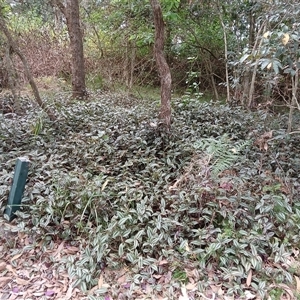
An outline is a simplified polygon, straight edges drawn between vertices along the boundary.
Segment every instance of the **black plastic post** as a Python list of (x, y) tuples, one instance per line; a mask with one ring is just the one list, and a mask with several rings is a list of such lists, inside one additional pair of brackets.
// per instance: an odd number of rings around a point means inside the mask
[(15, 212), (20, 208), (22, 196), (24, 191), (28, 173), (29, 166), (29, 162), (28, 158), (24, 157), (19, 157), (16, 162), (15, 170), (13, 179), (13, 183), (10, 192), (8, 200), (8, 203), (4, 212), (4, 215), (6, 215), (9, 222), (13, 220), (16, 217)]

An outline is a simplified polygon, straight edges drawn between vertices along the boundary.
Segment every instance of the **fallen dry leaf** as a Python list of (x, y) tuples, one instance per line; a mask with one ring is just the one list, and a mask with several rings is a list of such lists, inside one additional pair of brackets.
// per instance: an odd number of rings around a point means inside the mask
[[(11, 282), (11, 277), (5, 276), (7, 277), (1, 277), (0, 280), (0, 287), (4, 287), (10, 280)], [(0, 299), (2, 299), (1, 296)]]
[(73, 287), (71, 281), (69, 284), (69, 287), (67, 291), (66, 296), (62, 299), (64, 300), (68, 300), (72, 298)]
[(194, 291), (197, 290), (197, 284), (195, 283), (189, 283), (185, 286), (186, 290)]
[(0, 262), (0, 271), (7, 269), (6, 268), (6, 263), (4, 262)]
[(74, 246), (69, 246), (65, 248), (64, 251), (65, 252), (68, 254), (74, 254), (80, 252), (79, 248)]
[(297, 292), (300, 292), (300, 281), (299, 277), (295, 275), (294, 278), (295, 276), (296, 284), (296, 288)]
[(10, 260), (12, 262), (17, 259), (23, 255), (23, 253), (20, 253), (16, 255)]
[(246, 292), (244, 293), (247, 300), (250, 299), (256, 299), (256, 295), (247, 290), (248, 291), (244, 291)]
[(120, 285), (121, 285), (126, 282), (127, 277), (126, 273), (124, 274), (117, 279), (117, 283)]
[(53, 253), (53, 257), (57, 258), (55, 259), (60, 259), (61, 253), (62, 249), (63, 251), (64, 245), (64, 241), (62, 241), (55, 252)]
[(179, 298), (179, 300), (189, 300), (188, 293), (187, 295), (187, 290), (185, 285), (184, 284), (181, 288), (181, 292), (182, 294)]
[(103, 285), (103, 275), (101, 274), (98, 281), (98, 288), (101, 288)]
[(10, 272), (12, 272), (15, 276), (16, 274), (16, 272), (11, 265), (6, 265), (6, 269)]
[(25, 285), (29, 284), (30, 281), (19, 278), (16, 278), (16, 283), (19, 285)]
[(252, 280), (252, 269), (250, 269), (250, 270), (247, 277), (246, 284), (249, 288), (250, 285)]

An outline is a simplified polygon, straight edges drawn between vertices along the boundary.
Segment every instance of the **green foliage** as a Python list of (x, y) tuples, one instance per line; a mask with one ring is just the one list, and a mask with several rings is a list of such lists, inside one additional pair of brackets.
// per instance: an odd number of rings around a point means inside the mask
[(244, 141), (239, 143), (235, 145), (232, 142), (231, 143), (227, 134), (220, 137), (220, 139), (210, 138), (202, 139), (195, 144), (195, 148), (203, 152), (205, 156), (208, 156), (209, 164), (213, 167), (211, 172), (212, 176), (216, 177), (222, 172), (229, 169), (237, 160), (242, 159), (239, 155), (240, 152), (250, 145), (250, 141)]
[[(299, 276), (300, 267), (291, 255), (299, 243), (300, 206), (297, 201), (299, 197), (299, 135), (285, 135), (280, 128), (286, 117), (275, 118), (264, 113), (250, 113), (237, 108), (185, 99), (172, 102), (174, 115), (171, 134), (167, 134), (156, 125), (157, 112), (153, 103), (123, 96), (99, 93), (92, 96), (94, 100), (89, 102), (74, 102), (60, 107), (61, 123), (55, 128), (25, 99), (22, 103), (29, 115), (10, 119), (8, 115), (2, 115), (0, 131), (1, 171), (0, 201), (3, 205), (8, 192), (15, 159), (18, 155), (28, 155), (31, 161), (29, 180), (23, 204), (27, 204), (19, 214), (20, 230), (29, 231), (47, 248), (58, 239), (63, 239), (72, 244), (80, 244), (80, 255), (67, 255), (62, 262), (69, 274), (84, 291), (96, 285), (103, 266), (111, 268), (129, 267), (132, 275), (130, 284), (139, 286), (146, 282), (156, 288), (153, 278), (162, 276), (169, 271), (173, 282), (188, 283), (193, 270), (201, 270), (201, 275), (197, 280), (203, 282), (195, 293), (208, 289), (210, 275), (214, 274), (213, 282), (221, 285), (226, 294), (242, 295), (245, 291), (244, 284), (251, 269), (254, 275), (249, 290), (263, 298), (272, 292), (268, 285), (272, 281), (291, 283), (294, 275)], [(268, 151), (263, 152), (251, 142), (270, 129), (274, 129), (274, 138), (268, 142)], [(57, 98), (57, 102), (61, 105), (65, 100)], [(36, 122), (36, 115), (42, 119)], [(106, 293), (106, 288), (98, 293)]]

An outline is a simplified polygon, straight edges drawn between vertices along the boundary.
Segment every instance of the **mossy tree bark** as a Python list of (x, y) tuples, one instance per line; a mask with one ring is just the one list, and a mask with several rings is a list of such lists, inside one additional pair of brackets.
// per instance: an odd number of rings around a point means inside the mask
[(149, 0), (152, 8), (154, 21), (155, 31), (155, 35), (154, 52), (157, 66), (160, 78), (161, 88), (161, 101), (160, 118), (161, 122), (165, 125), (168, 130), (170, 129), (171, 117), (171, 88), (172, 80), (169, 66), (165, 57), (164, 51), (165, 33), (165, 26), (163, 18), (161, 6), (158, 0)]

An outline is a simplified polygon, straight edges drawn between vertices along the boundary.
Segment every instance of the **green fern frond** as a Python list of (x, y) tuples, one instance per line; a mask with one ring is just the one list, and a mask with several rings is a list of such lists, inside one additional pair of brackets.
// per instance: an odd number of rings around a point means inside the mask
[(236, 161), (242, 158), (240, 152), (248, 146), (252, 141), (242, 141), (239, 143), (235, 144), (229, 139), (228, 135), (222, 135), (219, 139), (211, 138), (207, 138), (197, 142), (194, 146), (206, 155), (210, 157), (211, 173), (213, 177), (217, 177), (219, 174), (233, 166)]

